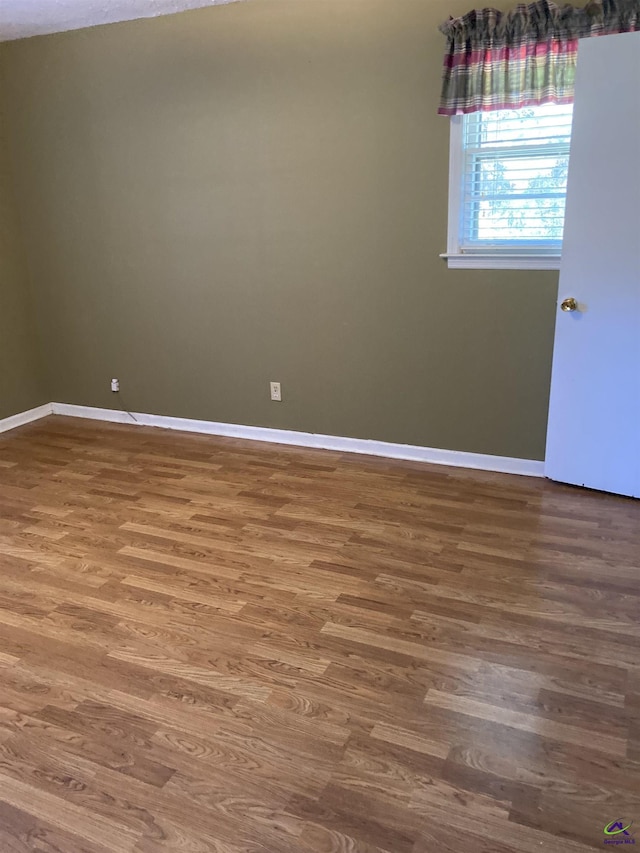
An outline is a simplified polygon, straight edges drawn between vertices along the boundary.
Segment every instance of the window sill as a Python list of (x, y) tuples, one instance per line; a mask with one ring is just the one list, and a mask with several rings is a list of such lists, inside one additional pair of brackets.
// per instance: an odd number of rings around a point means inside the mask
[(496, 254), (445, 254), (439, 256), (447, 260), (448, 268), (453, 269), (495, 269), (518, 270), (560, 270), (561, 255), (518, 255)]

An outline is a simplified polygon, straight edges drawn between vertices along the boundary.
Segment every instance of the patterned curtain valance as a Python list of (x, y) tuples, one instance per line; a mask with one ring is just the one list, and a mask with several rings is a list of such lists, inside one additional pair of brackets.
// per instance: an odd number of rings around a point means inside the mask
[(448, 41), (444, 62), (442, 96), (438, 113), (449, 116), (483, 110), (513, 109), (550, 102), (572, 103), (578, 42), (583, 37), (640, 30), (640, 0), (591, 0), (583, 9), (569, 5), (559, 6), (548, 0), (538, 0), (527, 5), (523, 4), (506, 13), (490, 8), (474, 10), (459, 18), (451, 18), (440, 27)]

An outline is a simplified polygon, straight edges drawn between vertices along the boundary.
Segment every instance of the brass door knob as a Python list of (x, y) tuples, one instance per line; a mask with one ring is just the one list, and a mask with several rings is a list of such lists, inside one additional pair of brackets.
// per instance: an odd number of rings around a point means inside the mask
[(562, 300), (561, 307), (562, 311), (567, 312), (574, 312), (578, 310), (578, 303), (576, 299), (572, 297)]

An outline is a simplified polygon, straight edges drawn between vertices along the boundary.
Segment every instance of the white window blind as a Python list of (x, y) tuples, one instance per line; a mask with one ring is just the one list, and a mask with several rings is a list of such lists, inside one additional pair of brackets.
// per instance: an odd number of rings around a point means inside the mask
[(572, 106), (550, 104), (516, 110), (477, 112), (464, 116), (462, 127), (461, 195), (459, 205), (458, 251), (462, 253), (483, 253), (560, 254), (562, 241), (572, 116)]

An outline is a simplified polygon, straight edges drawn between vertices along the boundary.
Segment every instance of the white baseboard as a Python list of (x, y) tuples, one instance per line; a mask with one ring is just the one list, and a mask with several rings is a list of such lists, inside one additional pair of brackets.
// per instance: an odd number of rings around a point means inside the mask
[(118, 423), (136, 424), (167, 429), (313, 448), (378, 456), (382, 457), (498, 472), (540, 477), (544, 477), (544, 463), (539, 461), (439, 449), (377, 441), (250, 426), (238, 425), (133, 412), (134, 421), (129, 414), (122, 411), (57, 403), (52, 403), (50, 409), (53, 414)]
[(5, 432), (38, 420), (53, 413), (53, 405), (49, 403), (32, 409), (0, 420), (0, 433)]

